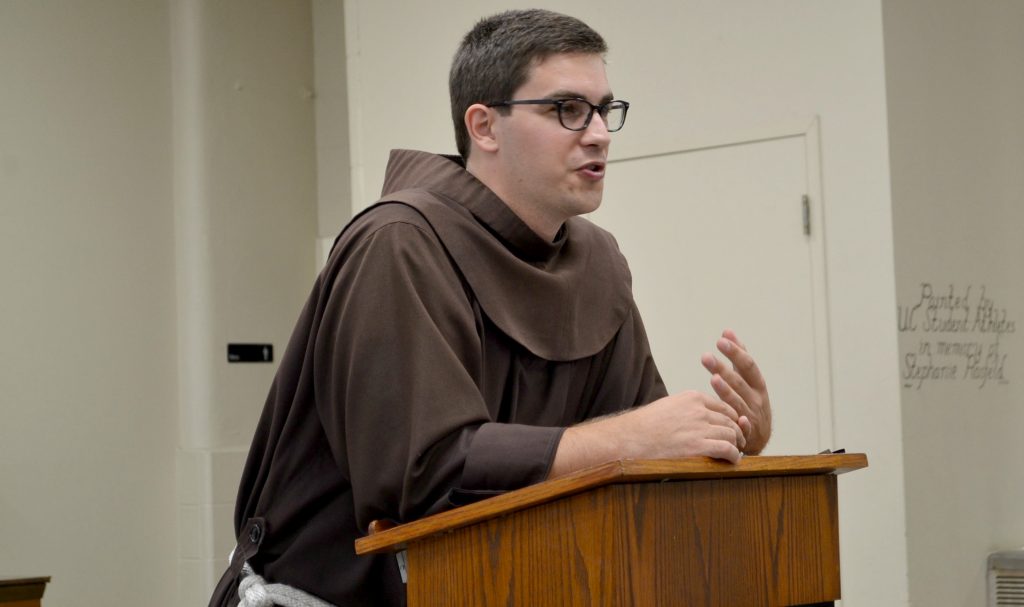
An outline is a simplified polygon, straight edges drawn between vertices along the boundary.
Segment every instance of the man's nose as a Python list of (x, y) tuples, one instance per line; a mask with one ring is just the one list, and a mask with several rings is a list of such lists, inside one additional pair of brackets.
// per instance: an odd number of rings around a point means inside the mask
[(586, 145), (598, 145), (607, 146), (610, 142), (610, 133), (604, 120), (599, 113), (594, 112), (589, 124), (583, 132), (582, 142)]

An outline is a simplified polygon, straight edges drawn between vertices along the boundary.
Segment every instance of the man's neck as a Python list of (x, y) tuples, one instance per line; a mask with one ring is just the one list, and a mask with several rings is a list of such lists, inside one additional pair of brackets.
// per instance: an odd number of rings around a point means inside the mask
[(505, 205), (538, 236), (547, 242), (553, 242), (565, 221), (557, 221), (545, 216), (536, 209), (528, 205), (519, 204), (505, 194), (501, 179), (474, 161), (472, 156), (466, 161), (466, 170), (482, 183), (494, 192)]

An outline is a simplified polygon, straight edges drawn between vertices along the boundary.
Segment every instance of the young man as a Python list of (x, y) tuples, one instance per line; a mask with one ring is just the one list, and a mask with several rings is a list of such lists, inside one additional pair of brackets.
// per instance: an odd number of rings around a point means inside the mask
[(629, 104), (614, 99), (605, 75), (602, 37), (578, 20), (546, 11), (510, 11), (482, 21), (466, 36), (454, 59), (449, 83), (460, 159), (404, 150), (391, 153), (381, 201), (354, 219), (342, 232), (300, 318), (270, 392), (243, 475), (236, 510), (237, 548), (210, 605), (231, 605), (284, 583), (313, 605), (402, 605), (405, 592), (392, 556), (356, 557), (353, 544), (373, 519), (411, 520), (462, 503), (619, 458), (665, 458), (702, 455), (733, 461), (762, 449), (770, 433), (770, 405), (762, 376), (742, 344), (727, 330), (717, 345), (731, 366), (708, 354), (703, 358), (716, 396), (693, 391), (668, 396), (655, 366), (630, 289), (628, 268), (610, 235), (578, 216), (596, 209), (601, 201), (610, 133), (622, 127)]

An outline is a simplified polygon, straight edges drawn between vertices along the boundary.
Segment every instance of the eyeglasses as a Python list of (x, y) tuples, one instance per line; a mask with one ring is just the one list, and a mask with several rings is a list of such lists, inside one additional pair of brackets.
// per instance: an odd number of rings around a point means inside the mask
[(623, 127), (628, 109), (630, 104), (626, 101), (620, 100), (614, 100), (598, 105), (592, 104), (585, 99), (575, 98), (568, 99), (549, 99), (515, 100), (488, 103), (486, 107), (502, 107), (516, 105), (539, 105), (548, 104), (556, 106), (560, 123), (565, 128), (572, 131), (582, 131), (588, 128), (596, 110), (609, 132), (616, 132)]

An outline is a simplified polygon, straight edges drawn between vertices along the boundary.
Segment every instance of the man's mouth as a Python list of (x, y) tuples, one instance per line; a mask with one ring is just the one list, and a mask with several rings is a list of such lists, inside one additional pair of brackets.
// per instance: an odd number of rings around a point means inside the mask
[(582, 173), (587, 177), (591, 179), (598, 179), (603, 178), (605, 171), (605, 162), (596, 161), (594, 162), (588, 163), (581, 166), (577, 170)]

